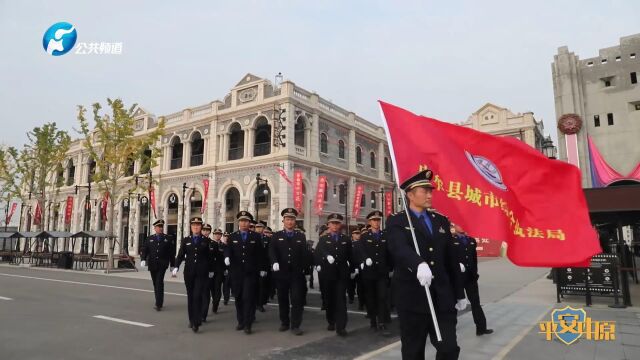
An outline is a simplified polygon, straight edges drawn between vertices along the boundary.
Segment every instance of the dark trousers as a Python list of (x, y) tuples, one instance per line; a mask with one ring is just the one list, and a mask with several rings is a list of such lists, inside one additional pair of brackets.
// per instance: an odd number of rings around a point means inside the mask
[[(306, 293), (305, 276), (300, 274), (295, 276), (291, 275), (286, 278), (280, 278), (276, 279), (280, 321), (282, 325), (291, 326), (291, 328), (296, 329), (300, 327), (302, 320), (303, 309)], [(291, 318), (289, 315), (291, 312)]]
[(255, 320), (256, 302), (257, 280), (257, 276), (245, 276), (242, 280), (242, 284), (234, 284), (234, 288), (237, 286), (240, 287), (237, 292), (234, 290), (236, 312), (238, 324), (249, 328)]
[(356, 294), (358, 298), (358, 304), (360, 308), (365, 305), (366, 292), (364, 290), (363, 282), (361, 276), (357, 275), (354, 279), (350, 279), (347, 292), (350, 303), (355, 299)]
[(367, 313), (369, 316), (370, 321), (372, 325), (386, 324), (390, 317), (388, 300), (389, 296), (388, 287), (388, 280), (385, 276), (378, 279), (362, 279), (362, 283), (364, 284), (365, 298), (367, 299), (366, 303)]
[[(223, 285), (225, 278), (222, 272), (220, 273), (216, 273), (214, 277), (210, 293), (212, 298), (212, 310), (214, 313), (218, 311), (220, 301), (221, 297), (222, 299)], [(207, 307), (208, 309), (208, 302)], [(228, 295), (227, 298), (228, 300)]]
[(431, 315), (427, 313), (419, 313), (408, 311), (398, 310), (401, 336), (401, 351), (403, 360), (424, 360), (427, 335), (430, 339), (431, 343), (436, 349), (436, 360), (457, 360), (460, 350), (457, 344), (456, 333), (457, 315), (457, 311), (445, 312), (436, 312), (442, 339), (442, 342), (438, 342)]
[(224, 302), (228, 302), (230, 298), (231, 288), (231, 280), (229, 275), (228, 274), (224, 276), (224, 278), (222, 292)]
[(266, 276), (258, 279), (259, 286), (257, 304), (259, 305), (263, 305), (267, 304), (271, 292), (273, 279), (272, 278), (272, 273), (268, 272)]
[(167, 268), (161, 268), (150, 270), (151, 278), (153, 283), (155, 298), (155, 306), (159, 307), (163, 307), (164, 293), (164, 278)]
[(312, 289), (314, 288), (314, 272), (313, 268), (310, 269), (308, 287)]
[(208, 276), (199, 276), (195, 274), (185, 274), (184, 279), (187, 292), (189, 322), (194, 326), (201, 326), (203, 315), (203, 301), (205, 292), (208, 292), (208, 288), (209, 280)]
[(486, 319), (480, 303), (479, 290), (477, 281), (473, 281), (465, 284), (465, 290), (468, 299), (471, 305), (472, 314), (477, 331), (483, 331), (487, 329)]
[(343, 330), (346, 328), (347, 318), (347, 314), (346, 293), (348, 285), (348, 280), (337, 279), (339, 280), (324, 281), (323, 289), (323, 293), (326, 309), (326, 319), (329, 324), (335, 324), (336, 330)]

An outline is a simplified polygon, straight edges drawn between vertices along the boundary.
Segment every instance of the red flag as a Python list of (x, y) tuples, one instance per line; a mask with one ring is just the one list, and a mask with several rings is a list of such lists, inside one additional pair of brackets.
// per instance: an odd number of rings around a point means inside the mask
[(14, 214), (17, 207), (17, 203), (13, 202), (10, 211), (7, 216), (5, 220), (6, 220), (6, 224), (9, 224), (13, 215)]
[(356, 187), (354, 197), (353, 211), (353, 215), (354, 219), (358, 217), (359, 217), (360, 214), (362, 197), (364, 190), (364, 185), (362, 184), (357, 184)]
[(508, 256), (513, 263), (522, 266), (556, 267), (569, 266), (588, 266), (591, 256), (601, 252), (598, 237), (590, 222), (587, 206), (581, 186), (579, 169), (567, 163), (549, 159), (524, 143), (513, 138), (494, 136), (463, 127), (416, 115), (395, 106), (380, 102), (398, 182), (401, 183), (425, 166), (434, 171), (433, 206), (475, 237), (505, 239), (508, 245)]
[(316, 215), (321, 215), (324, 207), (324, 196), (327, 189), (326, 188), (327, 184), (326, 183), (326, 176), (319, 176), (318, 181), (318, 185), (315, 200), (315, 207)]
[(209, 187), (209, 180), (207, 179), (203, 179), (204, 195), (201, 210), (201, 214), (205, 214), (204, 213), (206, 209), (207, 200)]
[(68, 225), (71, 223), (73, 208), (73, 204), (74, 200), (73, 196), (68, 196), (66, 203), (65, 214), (65, 224)]
[(107, 209), (109, 198), (109, 192), (106, 192), (103, 197), (101, 204), (102, 217), (102, 221), (106, 223), (107, 219)]
[(156, 212), (156, 205), (155, 190), (152, 184), (149, 189), (150, 206), (153, 211), (154, 217), (154, 219), (157, 219)]
[(39, 201), (36, 200), (36, 204), (34, 217), (33, 224), (36, 225), (40, 225), (42, 221), (42, 209), (41, 209)]
[(302, 171), (298, 170), (297, 169), (294, 173), (294, 208), (296, 208), (301, 214), (303, 211), (303, 206), (302, 185), (303, 185), (302, 178), (303, 176)]
[(277, 169), (277, 170), (282, 178), (291, 186), (293, 186), (293, 183), (284, 170), (280, 166), (276, 165)]
[(386, 217), (390, 216), (393, 212), (393, 200), (394, 202), (393, 196), (393, 192), (388, 191), (390, 192), (385, 192), (385, 217)]

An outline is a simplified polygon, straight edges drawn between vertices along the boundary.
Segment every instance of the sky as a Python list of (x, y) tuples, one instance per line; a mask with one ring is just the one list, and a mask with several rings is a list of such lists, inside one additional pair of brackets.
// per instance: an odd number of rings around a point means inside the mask
[[(16, 1), (0, 0), (0, 31), (3, 35), (0, 62), (0, 144), (20, 146), (26, 141), (26, 132), (46, 122), (54, 122), (77, 138), (77, 105), (105, 104), (108, 97), (120, 97), (127, 104), (137, 103), (155, 115), (164, 115), (220, 99), (248, 72), (272, 80), (279, 71), (285, 78), (377, 124), (381, 122), (376, 100), (384, 100), (418, 113), (450, 122), (462, 122), (488, 101), (517, 112), (533, 111), (538, 120), (543, 119), (546, 131), (557, 139), (551, 71), (551, 64), (559, 46), (566, 45), (582, 58), (597, 56), (599, 48), (617, 45), (620, 37), (640, 33), (640, 0), (490, 1), (238, 1)], [(77, 28), (79, 42), (122, 42), (122, 55), (78, 55), (70, 52), (62, 56), (49, 56), (42, 47), (42, 37), (48, 27), (59, 21), (71, 22)]]

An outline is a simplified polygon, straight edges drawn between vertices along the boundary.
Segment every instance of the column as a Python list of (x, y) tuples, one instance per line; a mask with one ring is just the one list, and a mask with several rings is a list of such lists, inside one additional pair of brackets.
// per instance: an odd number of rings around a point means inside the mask
[(385, 149), (384, 142), (380, 141), (378, 145), (377, 159), (378, 178), (382, 180), (384, 180), (385, 173), (384, 172), (384, 167)]
[(350, 129), (349, 132), (349, 141), (348, 145), (349, 157), (348, 162), (349, 160), (349, 170), (353, 172), (357, 171), (356, 170), (356, 151), (355, 149), (357, 144), (356, 143), (355, 129)]

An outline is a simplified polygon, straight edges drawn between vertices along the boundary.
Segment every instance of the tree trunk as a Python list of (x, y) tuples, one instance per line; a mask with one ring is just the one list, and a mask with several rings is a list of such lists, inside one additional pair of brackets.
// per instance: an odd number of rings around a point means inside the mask
[(107, 245), (108, 249), (107, 252), (108, 256), (107, 267), (107, 274), (114, 268), (114, 253), (112, 244), (115, 240), (113, 236), (114, 231), (113, 227), (114, 223), (113, 219), (114, 209), (114, 204), (110, 193), (109, 197), (107, 215), (107, 222), (106, 226), (109, 237), (107, 239)]

